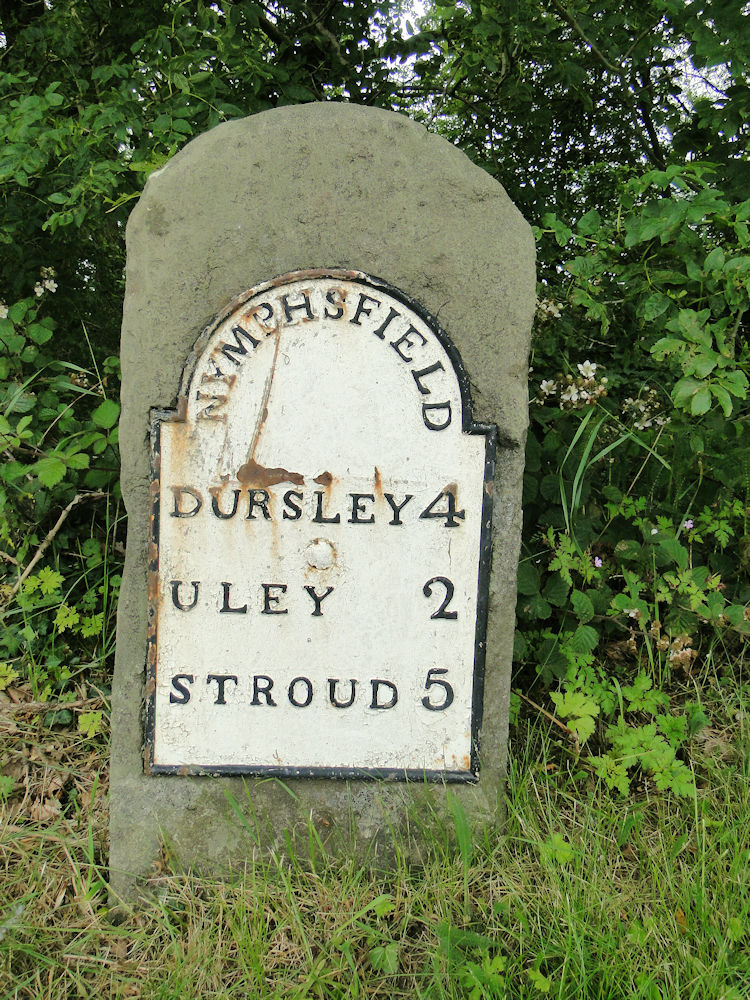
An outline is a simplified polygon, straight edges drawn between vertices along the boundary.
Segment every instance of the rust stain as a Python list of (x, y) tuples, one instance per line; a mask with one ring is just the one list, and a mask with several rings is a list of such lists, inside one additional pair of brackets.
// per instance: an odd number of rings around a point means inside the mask
[(145, 690), (145, 694), (147, 698), (151, 696), (155, 691), (156, 682), (154, 677), (150, 677), (147, 682)]
[(324, 471), (318, 476), (313, 479), (313, 482), (322, 486), (325, 488), (329, 488), (333, 481), (333, 475), (328, 471)]
[(374, 466), (374, 489), (375, 493), (381, 496), (382, 499), (383, 491), (382, 478), (379, 470), (377, 466)]
[(289, 283), (307, 278), (334, 277), (340, 279), (358, 281), (362, 276), (360, 272), (346, 269), (336, 270), (334, 274), (325, 269), (301, 269), (279, 277), (270, 282), (270, 287), (281, 287)]
[(254, 458), (250, 457), (247, 462), (242, 465), (237, 472), (237, 480), (245, 485), (260, 488), (264, 488), (284, 482), (288, 482), (298, 485), (304, 485), (304, 476), (299, 473), (290, 471), (281, 467), (267, 468), (256, 462)]
[(454, 498), (456, 497), (458, 488), (456, 482), (453, 482), (446, 485), (443, 492), (453, 494)]
[(464, 770), (469, 770), (471, 764), (469, 755), (464, 755), (461, 760), (461, 768)]
[(263, 428), (268, 417), (268, 405), (273, 382), (275, 375), (281, 340), (281, 334), (277, 332), (272, 363), (267, 377), (265, 381), (261, 407), (248, 451), (247, 461), (242, 469), (254, 462), (254, 458)]
[(485, 485), (485, 491), (488, 496), (492, 496), (494, 487), (494, 481), (490, 480)]

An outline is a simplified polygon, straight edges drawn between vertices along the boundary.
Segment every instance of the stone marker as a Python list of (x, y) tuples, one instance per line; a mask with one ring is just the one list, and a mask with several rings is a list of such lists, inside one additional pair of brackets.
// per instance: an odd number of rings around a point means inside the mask
[(535, 296), (532, 234), (500, 186), (451, 145), (396, 114), (348, 105), (324, 104), (279, 109), (219, 127), (193, 141), (150, 181), (128, 224), (127, 288), (123, 326), (122, 486), (129, 517), (127, 557), (118, 613), (111, 783), (111, 883), (114, 896), (132, 899), (165, 845), (177, 864), (217, 873), (240, 867), (256, 850), (307, 849), (310, 823), (327, 847), (379, 858), (413, 825), (438, 819), (448, 785), (477, 821), (496, 816), (504, 771), (525, 429), (527, 352)]

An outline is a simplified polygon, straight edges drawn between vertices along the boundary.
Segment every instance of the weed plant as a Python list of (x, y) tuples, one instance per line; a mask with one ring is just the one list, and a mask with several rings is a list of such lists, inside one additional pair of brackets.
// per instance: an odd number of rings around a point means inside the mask
[[(695, 777), (694, 792), (686, 796), (658, 793), (648, 781), (626, 798), (608, 791), (560, 730), (537, 712), (524, 712), (513, 728), (504, 830), (470, 831), (457, 801), (452, 802), (453, 828), (431, 840), (422, 866), (409, 865), (397, 849), (395, 866), (386, 872), (318, 853), (311, 865), (291, 857), (249, 861), (244, 872), (229, 884), (171, 872), (167, 860), (149, 881), (150, 900), (116, 924), (108, 907), (106, 879), (106, 737), (88, 736), (69, 726), (50, 731), (40, 715), (2, 716), (2, 756), (24, 766), (25, 807), (12, 809), (13, 799), (6, 799), (0, 831), (0, 996), (20, 1000), (93, 997), (196, 998), (434, 998), (438, 1000), (557, 997), (578, 1000), (719, 998), (745, 1000), (750, 987), (750, 752), (750, 688), (722, 675), (716, 660), (702, 703), (708, 722), (690, 743), (685, 762)], [(54, 785), (56, 775), (65, 790), (58, 812), (32, 809)]]

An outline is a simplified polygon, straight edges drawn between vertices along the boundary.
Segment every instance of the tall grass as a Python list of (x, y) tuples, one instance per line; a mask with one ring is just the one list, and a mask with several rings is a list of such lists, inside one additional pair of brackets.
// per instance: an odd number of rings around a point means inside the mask
[(514, 729), (508, 781), (506, 829), (468, 832), (459, 809), (453, 809), (454, 829), (429, 845), (424, 864), (415, 869), (399, 859), (389, 871), (376, 871), (319, 854), (313, 867), (280, 858), (253, 863), (231, 884), (161, 871), (153, 874), (150, 902), (115, 924), (106, 904), (106, 746), (76, 734), (50, 733), (39, 720), (0, 727), (3, 761), (19, 742), (38, 747), (53, 743), (60, 766), (72, 768), (85, 794), (73, 795), (58, 819), (36, 821), (18, 812), (0, 828), (0, 996), (5, 1000), (130, 997), (187, 1000), (211, 998), (456, 998), (651, 998), (745, 1000), (750, 994), (750, 769), (747, 690), (736, 686), (712, 688), (711, 723), (691, 749), (698, 790), (692, 801), (654, 795), (647, 784), (624, 801), (605, 794), (566, 749), (557, 745), (545, 719), (529, 719)]

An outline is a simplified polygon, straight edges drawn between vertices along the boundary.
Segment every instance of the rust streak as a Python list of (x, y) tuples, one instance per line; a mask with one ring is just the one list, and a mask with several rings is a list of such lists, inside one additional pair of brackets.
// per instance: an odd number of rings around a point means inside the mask
[(251, 442), (250, 443), (246, 466), (253, 462), (254, 458), (261, 434), (268, 416), (268, 405), (277, 363), (281, 339), (280, 333), (277, 333), (273, 359), (268, 375), (265, 381), (261, 406)]
[(273, 468), (267, 468), (260, 465), (251, 457), (246, 463), (241, 466), (237, 473), (237, 480), (245, 485), (261, 488), (272, 486), (284, 482), (288, 482), (298, 485), (303, 485), (305, 480), (300, 473), (292, 472), (281, 467)]
[(333, 478), (332, 474), (328, 471), (324, 471), (318, 476), (313, 479), (313, 483), (314, 482), (326, 488), (330, 487), (331, 483), (333, 482)]
[(380, 471), (376, 465), (374, 468), (374, 491), (382, 497), (383, 491), (382, 481), (382, 477)]

